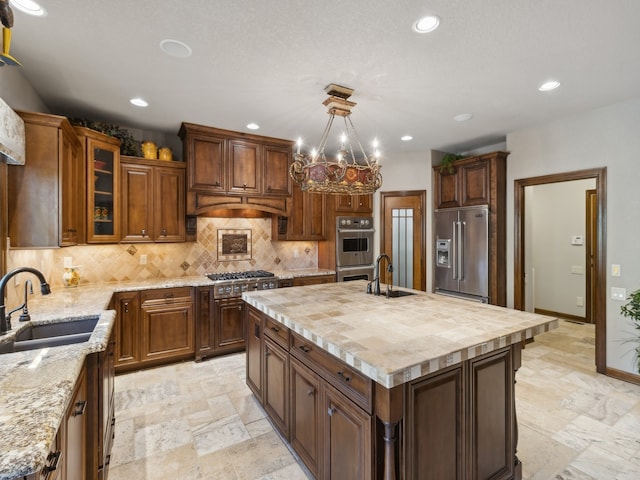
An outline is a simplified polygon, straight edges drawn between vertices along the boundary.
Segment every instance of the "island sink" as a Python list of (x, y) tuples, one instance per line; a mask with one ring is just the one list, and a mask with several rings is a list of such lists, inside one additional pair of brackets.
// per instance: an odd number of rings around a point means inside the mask
[(415, 292), (414, 292), (398, 290), (390, 290), (388, 293), (388, 298), (394, 298), (417, 295), (416, 294)]

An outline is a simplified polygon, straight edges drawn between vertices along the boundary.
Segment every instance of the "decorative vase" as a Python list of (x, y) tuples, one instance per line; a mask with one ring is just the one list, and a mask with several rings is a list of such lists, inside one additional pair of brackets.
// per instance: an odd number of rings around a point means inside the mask
[(160, 148), (158, 153), (158, 157), (160, 160), (164, 160), (171, 161), (172, 159), (172, 152), (170, 148), (168, 147), (163, 147), (161, 148)]
[(151, 141), (144, 141), (141, 145), (142, 152), (145, 159), (158, 159), (158, 151), (157, 147), (155, 143)]
[(64, 272), (62, 277), (64, 286), (68, 288), (73, 287), (77, 287), (79, 283), (80, 277), (79, 271), (77, 266), (71, 266), (67, 267), (64, 267)]

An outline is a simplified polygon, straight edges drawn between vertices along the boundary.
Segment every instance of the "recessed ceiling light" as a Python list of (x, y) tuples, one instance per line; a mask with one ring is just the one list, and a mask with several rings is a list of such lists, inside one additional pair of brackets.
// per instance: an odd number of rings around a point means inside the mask
[(11, 0), (10, 2), (12, 6), (21, 11), (27, 14), (34, 16), (43, 17), (47, 15), (46, 9), (41, 6), (33, 0)]
[(246, 125), (247, 128), (251, 130), (255, 130), (259, 129), (259, 125), (255, 123), (250, 123)]
[(459, 114), (453, 117), (455, 121), (461, 122), (466, 121), (467, 121), (473, 118), (473, 114), (469, 113), (461, 113), (463, 114)]
[(560, 86), (560, 82), (553, 80), (552, 81), (548, 81), (542, 84), (538, 89), (539, 91), (543, 91), (544, 92), (553, 90), (559, 87)]
[(422, 18), (416, 21), (413, 25), (413, 30), (418, 33), (428, 33), (434, 31), (439, 25), (441, 19), (437, 16), (433, 15), (429, 15)]
[(130, 98), (130, 103), (136, 106), (141, 107), (146, 107), (148, 106), (148, 102), (141, 98), (132, 98), (131, 100)]
[(414, 138), (410, 135), (405, 135), (401, 137), (401, 140), (404, 141), (409, 141), (413, 139)]
[(160, 47), (162, 51), (171, 56), (181, 58), (187, 58), (191, 56), (192, 50), (190, 46), (183, 42), (177, 40), (169, 39), (165, 39), (160, 42)]

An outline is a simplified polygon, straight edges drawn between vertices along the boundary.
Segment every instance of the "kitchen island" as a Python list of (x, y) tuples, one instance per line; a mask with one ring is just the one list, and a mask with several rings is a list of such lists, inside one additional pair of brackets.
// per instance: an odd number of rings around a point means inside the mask
[(429, 478), (466, 479), (520, 479), (523, 471), (516, 455), (517, 429), (515, 401), (515, 373), (519, 367), (524, 340), (558, 327), (554, 318), (422, 292), (396, 298), (366, 294), (366, 281), (358, 281), (242, 294), (247, 304), (247, 382), (274, 424), (316, 478), (408, 479)]

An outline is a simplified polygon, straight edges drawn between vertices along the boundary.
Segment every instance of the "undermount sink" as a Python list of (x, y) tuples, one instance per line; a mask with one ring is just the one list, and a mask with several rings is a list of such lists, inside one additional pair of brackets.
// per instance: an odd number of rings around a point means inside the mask
[(389, 298), (394, 298), (408, 296), (416, 295), (416, 293), (414, 292), (398, 290), (392, 290), (390, 291), (389, 292)]
[(9, 353), (51, 347), (81, 343), (88, 341), (99, 319), (98, 315), (84, 319), (38, 325), (31, 325), (17, 333), (14, 341), (0, 344), (0, 353)]

